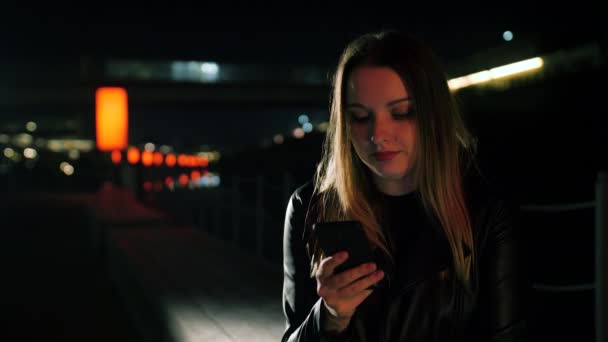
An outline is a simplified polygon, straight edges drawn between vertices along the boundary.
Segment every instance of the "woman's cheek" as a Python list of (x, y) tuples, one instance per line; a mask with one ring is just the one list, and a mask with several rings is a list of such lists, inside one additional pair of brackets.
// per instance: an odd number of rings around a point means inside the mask
[(367, 130), (365, 126), (359, 125), (354, 125), (351, 130), (351, 134), (356, 143), (359, 147), (360, 148), (362, 148), (365, 143), (366, 138), (365, 138)]

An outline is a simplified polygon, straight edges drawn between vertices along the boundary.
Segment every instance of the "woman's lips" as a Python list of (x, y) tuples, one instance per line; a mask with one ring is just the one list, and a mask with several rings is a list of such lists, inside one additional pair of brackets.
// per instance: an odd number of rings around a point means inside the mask
[(373, 154), (373, 157), (378, 161), (387, 161), (392, 159), (400, 152), (396, 151), (390, 151), (388, 152), (377, 152)]

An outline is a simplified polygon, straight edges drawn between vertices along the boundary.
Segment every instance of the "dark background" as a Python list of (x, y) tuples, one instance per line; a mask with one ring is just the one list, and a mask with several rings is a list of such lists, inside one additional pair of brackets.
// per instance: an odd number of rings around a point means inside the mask
[[(329, 77), (345, 44), (363, 32), (397, 28), (414, 33), (433, 47), (452, 78), (529, 57), (574, 51), (586, 46), (598, 47), (597, 59), (567, 62), (553, 72), (515, 82), (505, 89), (485, 87), (463, 89), (456, 94), (472, 132), (479, 138), (479, 161), (486, 176), (495, 186), (524, 205), (592, 202), (598, 172), (606, 169), (608, 141), (605, 98), (608, 16), (599, 2), (583, 0), (565, 4), (518, 1), (475, 4), (446, 4), (438, 2), (363, 3), (334, 8), (317, 6), (307, 2), (285, 2), (282, 6), (226, 4), (222, 7), (204, 3), (149, 5), (90, 3), (77, 7), (58, 4), (3, 4), (0, 9), (0, 134), (20, 134), (29, 120), (38, 122), (38, 135), (50, 138), (94, 139), (94, 90), (101, 85), (124, 86), (129, 93), (130, 143), (141, 148), (147, 142), (172, 145), (178, 152), (221, 151), (222, 159), (212, 168), (222, 176), (222, 186), (229, 188), (232, 175), (253, 176), (262, 172), (276, 182), (285, 171), (291, 175), (294, 187), (311, 178), (321, 153), (322, 132), (311, 133), (300, 140), (286, 137), (298, 124), (298, 115), (306, 113), (315, 124), (328, 120)], [(28, 337), (62, 336), (62, 340), (132, 340), (136, 338), (122, 303), (107, 276), (96, 267), (85, 246), (86, 200), (55, 201), (38, 193), (69, 194), (92, 194), (113, 175), (106, 155), (96, 152), (81, 155), (74, 177), (66, 178), (57, 169), (58, 157), (40, 154), (41, 158), (32, 170), (22, 163), (1, 169), (3, 219), (2, 258), (11, 290), (7, 292), (9, 322), (25, 322), (25, 327), (7, 330)], [(530, 247), (530, 264), (535, 282), (561, 285), (593, 283), (594, 212), (586, 209), (579, 214), (542, 215), (525, 213), (523, 224)], [(115, 59), (139, 62), (204, 61), (238, 65), (244, 70), (268, 70), (268, 78), (217, 84), (112, 78), (105, 73), (104, 66)], [(590, 339), (593, 331), (593, 295), (589, 291), (571, 294), (535, 293), (532, 302), (532, 336), (538, 338)], [(280, 263), (280, 231), (286, 203), (279, 197), (267, 203), (278, 232), (266, 244), (276, 247), (265, 256)], [(275, 70), (309, 67), (328, 77), (311, 85), (294, 78), (271, 77)], [(269, 142), (275, 134), (284, 134), (287, 140), (280, 145)], [(515, 35), (510, 43), (501, 38), (507, 29)], [(202, 217), (185, 218), (200, 225)], [(253, 191), (243, 190), (243, 197), (253, 197)], [(91, 338), (89, 331), (105, 331)], [(1, 155), (3, 165), (10, 163)]]

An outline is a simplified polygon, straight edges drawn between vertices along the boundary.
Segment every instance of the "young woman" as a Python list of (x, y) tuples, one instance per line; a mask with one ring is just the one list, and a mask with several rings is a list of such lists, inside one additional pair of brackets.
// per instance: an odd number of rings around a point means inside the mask
[[(389, 31), (362, 35), (350, 43), (341, 56), (334, 78), (330, 119), (323, 154), (314, 179), (299, 187), (293, 194), (287, 206), (284, 233), (284, 268), (283, 305), (286, 321), (285, 341), (521, 341), (525, 335), (525, 309), (523, 302), (527, 287), (518, 227), (518, 205), (494, 192), (483, 182), (475, 161), (475, 140), (468, 130), (449, 90), (446, 77), (434, 54), (425, 44), (405, 33)], [(344, 251), (327, 256), (320, 248), (313, 227), (314, 222), (354, 220), (361, 222), (376, 260), (339, 272), (333, 270), (349, 257)]]

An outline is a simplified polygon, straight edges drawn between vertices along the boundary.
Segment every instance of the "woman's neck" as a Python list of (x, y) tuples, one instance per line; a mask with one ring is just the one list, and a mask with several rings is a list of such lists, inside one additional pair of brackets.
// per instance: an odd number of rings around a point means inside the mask
[(374, 181), (375, 185), (378, 191), (385, 194), (393, 196), (398, 196), (407, 194), (416, 191), (411, 177), (405, 177), (401, 179), (392, 180), (390, 179), (382, 178), (375, 176)]

